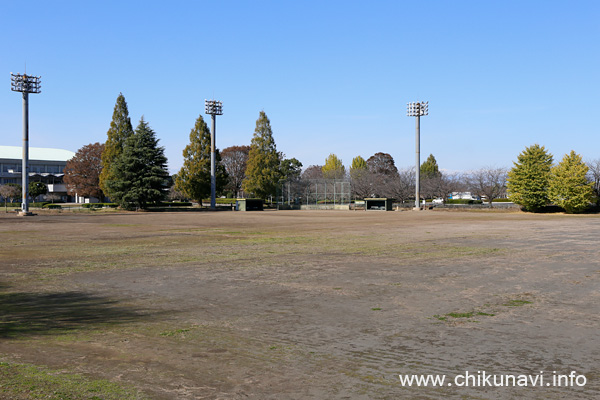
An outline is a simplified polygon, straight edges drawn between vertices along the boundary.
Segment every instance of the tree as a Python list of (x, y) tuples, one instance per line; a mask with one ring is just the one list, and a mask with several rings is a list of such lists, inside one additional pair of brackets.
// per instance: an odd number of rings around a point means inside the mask
[(57, 193), (50, 193), (45, 196), (46, 200), (50, 200), (53, 204), (55, 200), (56, 201), (57, 201), (61, 199), (61, 195), (60, 195)]
[(126, 140), (121, 154), (111, 165), (111, 174), (113, 178), (106, 183), (114, 201), (119, 203), (122, 208), (131, 209), (135, 207), (145, 209), (151, 203), (162, 200), (165, 196), (169, 175), (167, 169), (167, 159), (164, 154), (164, 148), (159, 146), (154, 132), (142, 116), (135, 133)]
[(368, 169), (373, 173), (377, 174), (390, 175), (394, 175), (398, 173), (398, 171), (392, 156), (390, 154), (386, 153), (379, 152), (370, 157), (366, 162)]
[(441, 174), (436, 160), (432, 153), (422, 165), (421, 163), (420, 170), (420, 174), (423, 179), (429, 179), (437, 177)]
[(46, 184), (42, 182), (31, 182), (30, 181), (28, 189), (29, 195), (34, 201), (38, 196), (48, 193), (48, 189)]
[(391, 197), (395, 198), (398, 201), (403, 203), (407, 202), (410, 198), (414, 198), (415, 190), (415, 168), (406, 168), (398, 171), (398, 175), (393, 179), (391, 180), (390, 191)]
[(365, 195), (368, 187), (368, 196), (387, 197), (393, 197), (393, 183), (398, 177), (398, 171), (394, 161), (390, 154), (379, 152), (370, 157), (366, 162), (369, 173), (362, 176), (360, 180), (355, 179), (355, 193)]
[(104, 194), (113, 197), (113, 195), (108, 188), (108, 182), (114, 179), (113, 170), (112, 165), (121, 154), (126, 140), (133, 135), (133, 128), (129, 116), (127, 105), (124, 97), (121, 92), (118, 97), (114, 108), (112, 120), (107, 135), (107, 140), (101, 157), (103, 168), (99, 177), (99, 185)]
[(299, 181), (302, 171), (302, 163), (294, 157), (290, 159), (282, 159), (280, 167), (282, 176), (282, 180), (287, 181)]
[(519, 154), (518, 158), (513, 167), (508, 173), (507, 188), (511, 201), (522, 206), (529, 211), (536, 211), (548, 204), (548, 187), (553, 158), (542, 145), (535, 144), (527, 148)]
[(350, 170), (351, 185), (352, 193), (355, 198), (364, 198), (372, 196), (372, 175), (367, 165), (367, 162), (360, 155), (353, 158)]
[(304, 170), (301, 175), (301, 179), (304, 180), (318, 180), (323, 179), (323, 177), (322, 166), (318, 165), (311, 165)]
[(471, 173), (467, 180), (470, 191), (481, 197), (486, 197), (490, 208), (492, 208), (493, 200), (500, 197), (506, 193), (507, 170), (504, 168), (485, 167)]
[(309, 196), (314, 193), (313, 188), (314, 188), (313, 184), (318, 184), (319, 181), (323, 180), (323, 174), (321, 165), (311, 165), (304, 170), (301, 174), (300, 179), (300, 185), (304, 196)]
[(13, 183), (7, 183), (9, 184), (0, 185), (0, 196), (2, 196), (4, 200), (5, 206), (5, 213), (7, 210), (7, 200), (9, 200), (12, 204), (16, 198), (19, 198), (22, 192), (22, 189), (20, 185)]
[(566, 213), (575, 213), (583, 211), (588, 208), (593, 197), (593, 184), (587, 181), (588, 166), (582, 160), (581, 156), (571, 150), (570, 154), (566, 155), (559, 164), (551, 169), (548, 190), (548, 196), (550, 201), (559, 206), (565, 209)]
[(341, 159), (339, 159), (336, 155), (332, 153), (325, 159), (325, 164), (322, 168), (323, 176), (327, 179), (343, 179), (345, 176), (345, 168)]
[(281, 172), (280, 168), (281, 160), (281, 154), (277, 151), (269, 119), (265, 113), (261, 111), (257, 120), (254, 134), (251, 142), (251, 146), (247, 163), (246, 178), (243, 183), (244, 190), (249, 193), (253, 193), (256, 197), (264, 199), (271, 195), (275, 195), (278, 184), (281, 178)]
[(600, 207), (600, 159), (595, 159), (586, 163), (589, 169), (588, 176), (589, 181), (593, 184), (593, 188), (595, 197), (596, 205)]
[(100, 187), (100, 175), (102, 171), (102, 155), (105, 145), (98, 143), (89, 144), (84, 146), (78, 150), (73, 158), (67, 161), (63, 179), (70, 193), (76, 193), (80, 196), (87, 197), (95, 197), (102, 200), (103, 193)]
[(234, 192), (236, 197), (240, 197), (240, 193), (245, 175), (250, 146), (242, 145), (244, 146), (231, 146), (224, 149), (221, 153), (221, 159), (228, 176), (228, 182), (226, 189), (232, 192)]
[(360, 155), (353, 158), (351, 166), (351, 171), (359, 171), (368, 169), (366, 161)]
[[(201, 205), (204, 198), (210, 197), (211, 193), (211, 135), (208, 127), (201, 115), (197, 119), (194, 126), (189, 135), (190, 142), (183, 151), (184, 164), (177, 175), (175, 181), (175, 187), (188, 197), (197, 201)], [(216, 148), (215, 156), (216, 192), (221, 193), (227, 183), (227, 174), (224, 166), (221, 162), (221, 157), (220, 152)]]

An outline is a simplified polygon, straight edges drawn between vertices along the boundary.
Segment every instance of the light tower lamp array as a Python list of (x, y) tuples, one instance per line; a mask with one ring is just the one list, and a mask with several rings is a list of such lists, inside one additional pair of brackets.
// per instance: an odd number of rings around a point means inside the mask
[(407, 103), (407, 116), (423, 116), (428, 115), (428, 102), (410, 102), (412, 103)]
[(221, 101), (213, 100), (206, 100), (205, 98), (205, 113), (208, 115), (222, 115), (222, 103)]
[(13, 74), (11, 71), (11, 91), (22, 92), (23, 100), (23, 145), (22, 168), (22, 206), (21, 215), (30, 215), (28, 207), (28, 181), (29, 169), (28, 165), (29, 151), (29, 116), (28, 97), (29, 93), (41, 93), (41, 77), (22, 74)]
[(211, 207), (212, 211), (216, 209), (216, 174), (215, 167), (216, 157), (215, 153), (216, 149), (216, 115), (222, 115), (222, 101), (213, 100), (205, 100), (205, 113), (211, 116), (212, 121), (211, 138)]
[(416, 144), (416, 154), (415, 175), (416, 179), (415, 186), (415, 210), (420, 210), (420, 117), (423, 116), (428, 115), (428, 102), (411, 102), (407, 104), (407, 116), (416, 117), (416, 136), (415, 140)]

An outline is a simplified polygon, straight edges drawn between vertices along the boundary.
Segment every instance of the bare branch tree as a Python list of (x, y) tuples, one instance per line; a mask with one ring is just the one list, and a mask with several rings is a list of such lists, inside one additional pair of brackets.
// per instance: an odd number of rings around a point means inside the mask
[(588, 177), (589, 181), (593, 183), (593, 187), (594, 193), (596, 197), (596, 205), (600, 205), (600, 159), (594, 159), (596, 160), (587, 161), (586, 163), (589, 169), (588, 173)]
[(506, 194), (507, 170), (504, 168), (485, 167), (471, 173), (468, 178), (469, 189), (474, 193), (479, 196), (487, 198), (490, 209), (492, 206), (493, 200)]
[(406, 168), (398, 171), (398, 175), (392, 180), (390, 190), (391, 188), (391, 197), (395, 198), (398, 201), (403, 203), (408, 201), (412, 197), (414, 197), (415, 189), (415, 171), (414, 167), (410, 168)]
[(243, 182), (246, 176), (245, 173), (250, 147), (251, 146), (231, 146), (226, 148), (221, 151), (221, 163), (224, 165), (229, 178), (227, 189), (235, 193), (236, 197), (239, 197)]
[(379, 177), (375, 174), (374, 174), (367, 169), (361, 169), (359, 170), (351, 170), (350, 174), (351, 180), (351, 187), (352, 193), (355, 198), (363, 199), (374, 195), (374, 187), (379, 186), (376, 182), (373, 181)]
[(9, 199), (11, 203), (15, 201), (13, 200), (21, 195), (21, 188), (19, 185), (15, 184), (6, 184), (4, 185), (0, 185), (0, 194), (4, 199), (5, 207), (5, 211), (7, 211), (7, 202)]

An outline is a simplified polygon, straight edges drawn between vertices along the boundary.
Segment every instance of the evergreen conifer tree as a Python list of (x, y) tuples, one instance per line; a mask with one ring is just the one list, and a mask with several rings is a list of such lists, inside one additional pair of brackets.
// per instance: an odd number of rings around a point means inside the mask
[(244, 190), (248, 193), (252, 193), (259, 198), (265, 199), (270, 195), (275, 195), (278, 183), (282, 177), (280, 168), (281, 160), (281, 154), (277, 151), (269, 119), (262, 110), (257, 121), (254, 135), (251, 142), (251, 146), (247, 163), (246, 178), (243, 184)]
[(547, 205), (548, 201), (548, 187), (553, 158), (542, 145), (535, 144), (525, 149), (519, 156), (513, 167), (508, 174), (507, 188), (511, 201), (522, 206), (529, 211), (535, 211)]
[(435, 178), (441, 176), (437, 162), (432, 153), (420, 167), (420, 173), (422, 178), (427, 179)]
[(123, 146), (123, 151), (111, 165), (111, 174), (113, 178), (106, 183), (113, 200), (123, 208), (129, 209), (138, 208), (145, 209), (150, 204), (162, 200), (165, 196), (169, 175), (167, 169), (167, 159), (164, 153), (164, 148), (158, 146), (158, 140), (146, 121), (142, 118), (133, 135), (128, 137)]
[[(282, 159), (280, 167), (281, 173), (281, 179), (287, 181), (295, 181), (299, 180), (302, 172), (302, 163), (294, 157), (290, 159)], [(282, 154), (281, 158), (285, 157)]]
[[(184, 163), (175, 180), (175, 187), (188, 197), (197, 201), (201, 204), (204, 198), (210, 197), (211, 191), (211, 135), (208, 127), (201, 115), (196, 120), (194, 127), (190, 133), (190, 142), (183, 151)], [(218, 148), (215, 152), (216, 190), (218, 194), (221, 192), (227, 183), (227, 174), (224, 166), (221, 162), (221, 157)]]
[(548, 196), (551, 202), (565, 209), (566, 213), (575, 213), (583, 211), (588, 208), (593, 198), (593, 183), (589, 182), (586, 177), (589, 168), (582, 160), (581, 156), (571, 150), (570, 154), (565, 155), (563, 159), (558, 165), (551, 169), (548, 192)]
[(112, 197), (109, 187), (108, 182), (114, 178), (112, 165), (121, 154), (125, 143), (126, 139), (133, 135), (133, 130), (129, 115), (126, 100), (121, 92), (118, 97), (114, 108), (112, 120), (107, 134), (107, 138), (102, 155), (102, 170), (99, 179), (99, 184), (101, 189), (105, 195)]

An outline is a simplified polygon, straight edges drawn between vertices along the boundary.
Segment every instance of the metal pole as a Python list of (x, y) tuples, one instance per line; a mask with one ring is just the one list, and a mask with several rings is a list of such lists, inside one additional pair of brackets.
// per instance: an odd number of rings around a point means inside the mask
[(215, 152), (216, 130), (216, 114), (211, 114), (212, 120), (211, 143), (211, 195), (210, 206), (211, 210), (216, 210), (216, 186), (215, 163), (216, 159), (215, 156)]
[(420, 117), (418, 114), (416, 117), (416, 160), (415, 171), (416, 175), (415, 196), (416, 196), (415, 201), (415, 208), (420, 210)]
[(23, 138), (22, 161), (22, 213), (27, 215), (28, 211), (28, 160), (29, 156), (28, 123), (28, 92), (23, 92)]

